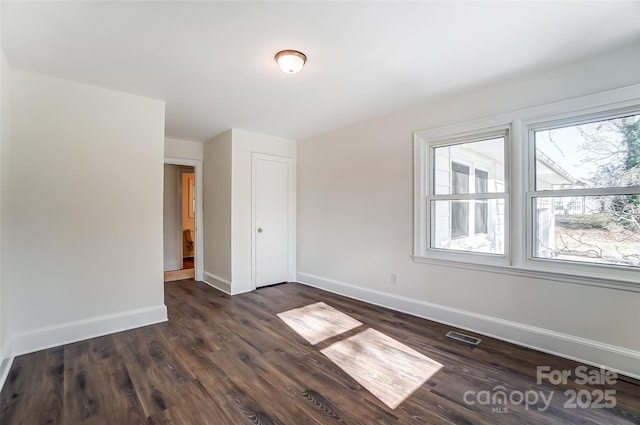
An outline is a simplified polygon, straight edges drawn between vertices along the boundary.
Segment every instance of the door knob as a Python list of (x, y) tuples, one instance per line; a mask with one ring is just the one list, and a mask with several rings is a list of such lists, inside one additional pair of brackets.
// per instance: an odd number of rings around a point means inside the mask
[(262, 233), (263, 231), (263, 230), (260, 226), (257, 230), (258, 233)]

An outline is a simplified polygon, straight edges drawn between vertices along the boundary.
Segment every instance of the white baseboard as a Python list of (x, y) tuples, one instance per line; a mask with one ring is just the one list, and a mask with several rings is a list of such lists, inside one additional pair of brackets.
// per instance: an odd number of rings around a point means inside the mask
[(3, 345), (2, 350), (0, 350), (0, 390), (2, 389), (7, 378), (15, 356), (12, 355), (12, 350), (10, 345), (10, 341), (6, 341)]
[(16, 356), (87, 339), (167, 321), (167, 310), (165, 305), (134, 310), (108, 315), (47, 327), (10, 335), (11, 355)]
[(164, 264), (164, 272), (179, 270), (183, 269), (182, 268), (182, 264), (180, 262), (176, 261), (172, 261)]
[(233, 281), (231, 295), (238, 295), (243, 293), (247, 293), (253, 291), (257, 289), (254, 284), (252, 280), (237, 280), (237, 279)]
[(598, 367), (604, 367), (610, 370), (640, 380), (640, 352), (617, 346), (515, 322), (440, 305), (365, 288), (302, 272), (297, 272), (297, 281), (303, 284), (409, 314), (474, 332), (515, 344)]
[(203, 282), (212, 287), (216, 289), (229, 295), (231, 295), (231, 282), (227, 281), (227, 280), (220, 277), (212, 274), (208, 272), (204, 271), (204, 277)]

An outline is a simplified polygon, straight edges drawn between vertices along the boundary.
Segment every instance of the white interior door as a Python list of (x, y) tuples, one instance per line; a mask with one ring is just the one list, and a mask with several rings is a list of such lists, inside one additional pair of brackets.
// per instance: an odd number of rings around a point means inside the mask
[(290, 271), (290, 199), (291, 159), (254, 154), (253, 161), (254, 229), (254, 266), (256, 287), (289, 281)]

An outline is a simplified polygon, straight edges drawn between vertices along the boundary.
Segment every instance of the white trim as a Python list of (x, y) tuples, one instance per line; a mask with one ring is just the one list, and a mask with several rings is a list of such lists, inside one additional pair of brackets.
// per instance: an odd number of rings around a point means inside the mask
[[(559, 119), (567, 116), (578, 115), (582, 110), (584, 114), (605, 110), (612, 104), (617, 104), (619, 108), (634, 106), (640, 101), (640, 83), (603, 92), (544, 105), (519, 110), (459, 123), (414, 132), (414, 138), (419, 136), (434, 139), (448, 138), (452, 135), (462, 135), (466, 132), (474, 132), (479, 129), (488, 128), (506, 123), (511, 123), (525, 121), (529, 124), (541, 121), (546, 121), (545, 116), (554, 115)], [(591, 105), (602, 105), (596, 109)], [(516, 142), (511, 146), (517, 146)]]
[(428, 225), (425, 216), (427, 209), (426, 191), (427, 159), (426, 153), (428, 148), (422, 137), (416, 132), (414, 135), (414, 251), (414, 255), (425, 252), (428, 245), (427, 240), (427, 229)]
[[(249, 280), (237, 280), (232, 283), (232, 288), (231, 295), (237, 295), (239, 294), (251, 292), (255, 290), (255, 289), (256, 288), (252, 287), (253, 281)], [(240, 290), (236, 288), (245, 288)]]
[[(483, 258), (475, 259), (478, 261), (459, 261), (453, 260), (449, 257), (443, 258), (429, 258), (413, 256), (414, 261), (416, 262), (454, 268), (458, 269), (461, 268), (476, 271), (480, 271), (522, 277), (548, 280), (571, 284), (578, 284), (590, 286), (603, 287), (631, 292), (640, 292), (640, 286), (637, 281), (611, 278), (610, 275), (605, 274), (607, 270), (593, 270), (590, 276), (586, 276), (577, 275), (570, 271), (550, 271), (548, 266), (544, 263), (552, 261), (557, 264), (558, 260), (546, 260), (538, 259), (525, 266), (503, 266), (491, 264)], [(590, 264), (584, 264), (586, 268)]]
[(187, 159), (172, 157), (164, 157), (164, 164), (192, 166), (194, 169), (196, 177), (196, 216), (195, 243), (196, 243), (194, 259), (195, 273), (195, 281), (203, 281), (204, 265), (204, 256), (203, 215), (203, 164), (202, 160)]
[(521, 212), (520, 207), (525, 204), (525, 193), (524, 186), (528, 169), (528, 164), (526, 161), (526, 147), (516, 141), (522, 140), (523, 135), (522, 130), (522, 122), (519, 118), (512, 121), (512, 139), (510, 159), (512, 164), (525, 164), (525, 167), (511, 167), (512, 172), (511, 177), (512, 180), (510, 197), (511, 201), (510, 217), (511, 231), (510, 233), (511, 265), (522, 265), (526, 256), (526, 240), (523, 244), (523, 242), (527, 236), (526, 225), (528, 211)]
[(1, 391), (7, 379), (12, 365), (15, 357), (12, 353), (12, 349), (10, 339), (4, 343), (4, 349), (0, 353), (0, 391)]
[(297, 281), (303, 284), (397, 311), (477, 333), (528, 348), (598, 367), (604, 367), (610, 370), (640, 380), (640, 352), (617, 346), (537, 327), (440, 305), (365, 288), (303, 272), (297, 272)]
[[(204, 283), (211, 287), (229, 295), (237, 295), (239, 294), (253, 291), (255, 289), (251, 286), (253, 283), (253, 281), (236, 281), (234, 285), (229, 281), (218, 276), (205, 271), (204, 273), (205, 277)], [(248, 289), (240, 291), (234, 291), (231, 289), (240, 287)]]
[(508, 197), (506, 193), (502, 192), (485, 192), (483, 193), (477, 193), (455, 194), (447, 194), (431, 195), (429, 201), (437, 201), (460, 200), (504, 200), (506, 201)]
[(569, 126), (573, 126), (605, 120), (612, 119), (639, 113), (637, 104), (640, 100), (640, 84), (636, 89), (638, 92), (619, 101), (610, 99), (602, 103), (590, 102), (586, 97), (574, 99), (581, 106), (574, 109), (566, 109), (559, 112), (554, 104), (543, 105), (537, 108), (536, 114), (535, 118), (526, 119), (524, 123), (525, 127), (532, 131), (541, 131), (554, 129)]
[(182, 269), (182, 266), (179, 261), (175, 260), (170, 261), (172, 262), (166, 263), (165, 262), (164, 272), (166, 272), (180, 270)]
[(16, 356), (83, 340), (167, 321), (167, 309), (165, 305), (150, 307), (76, 321), (10, 335), (10, 344), (12, 348), (12, 355)]
[[(184, 174), (189, 174), (191, 173), (189, 169), (179, 166), (177, 169), (177, 177), (176, 182), (178, 197), (181, 206), (178, 209), (179, 225), (175, 226), (178, 256), (178, 260), (180, 265), (180, 269), (184, 269), (184, 243), (183, 226), (184, 222), (183, 209), (184, 196), (183, 189), (183, 182)], [(195, 248), (194, 250), (194, 269), (195, 267)], [(194, 228), (195, 226), (195, 220), (194, 222)]]
[(204, 276), (203, 282), (211, 287), (220, 291), (226, 294), (231, 295), (231, 282), (218, 276), (205, 271)]
[(584, 189), (569, 189), (547, 190), (540, 190), (536, 191), (532, 190), (527, 193), (527, 197), (530, 202), (530, 198), (542, 198), (565, 197), (577, 197), (600, 196), (631, 195), (636, 194), (640, 194), (640, 186), (629, 186), (625, 187), (590, 188)]

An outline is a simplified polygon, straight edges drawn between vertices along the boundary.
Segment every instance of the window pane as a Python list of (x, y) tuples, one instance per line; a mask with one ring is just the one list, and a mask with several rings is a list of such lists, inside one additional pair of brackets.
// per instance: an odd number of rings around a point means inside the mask
[(476, 169), (475, 172), (475, 193), (487, 193), (488, 185), (488, 172)]
[(468, 236), (469, 214), (468, 201), (451, 201), (451, 237), (456, 238)]
[(573, 188), (593, 188), (624, 187), (640, 185), (640, 114), (625, 117), (540, 131), (535, 131), (536, 183), (536, 190), (553, 190)]
[(474, 231), (475, 234), (483, 233), (487, 233), (488, 223), (488, 204), (486, 200), (476, 200), (474, 209), (475, 209), (475, 213), (474, 222), (475, 222)]
[[(488, 200), (456, 201), (443, 200), (431, 201), (431, 235), (430, 248), (496, 254), (504, 255), (504, 233), (505, 203), (504, 199), (490, 199)], [(486, 219), (475, 216), (485, 214)]]
[(453, 162), (452, 163), (452, 188), (454, 194), (465, 194), (469, 193), (469, 167)]
[(605, 196), (557, 197), (535, 198), (533, 203), (535, 222), (535, 236), (533, 257), (570, 261), (640, 267), (640, 198), (636, 194), (626, 196)]
[[(504, 192), (504, 149), (505, 137), (494, 138), (494, 139), (444, 146), (434, 148), (433, 179), (433, 193), (437, 195), (461, 193), (489, 193)], [(479, 190), (477, 184), (477, 178), (484, 179), (484, 186)], [(474, 176), (474, 187), (471, 187), (470, 176)]]

